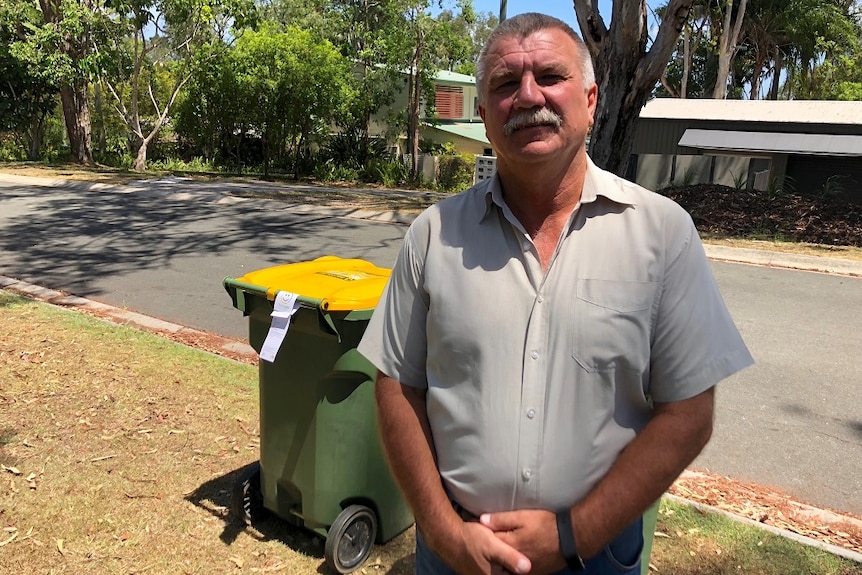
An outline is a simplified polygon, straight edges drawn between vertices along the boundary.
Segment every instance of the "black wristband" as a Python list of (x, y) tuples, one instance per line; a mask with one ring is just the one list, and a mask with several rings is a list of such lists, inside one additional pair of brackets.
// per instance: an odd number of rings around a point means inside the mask
[(561, 552), (566, 562), (568, 568), (574, 571), (580, 571), (585, 569), (584, 563), (578, 552), (571, 521), (570, 510), (567, 509), (556, 514), (556, 521)]

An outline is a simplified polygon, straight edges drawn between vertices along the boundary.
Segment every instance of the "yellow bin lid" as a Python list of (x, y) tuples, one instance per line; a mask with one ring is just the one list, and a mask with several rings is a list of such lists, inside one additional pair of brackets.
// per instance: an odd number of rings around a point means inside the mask
[(367, 261), (359, 259), (345, 259), (334, 256), (325, 256), (312, 261), (281, 265), (250, 272), (236, 280), (263, 287), (267, 289), (267, 299), (273, 302), (278, 291), (288, 291), (312, 299), (321, 300), (321, 307), (326, 310), (341, 311), (372, 309), (376, 306), (391, 273), (390, 269), (378, 267)]

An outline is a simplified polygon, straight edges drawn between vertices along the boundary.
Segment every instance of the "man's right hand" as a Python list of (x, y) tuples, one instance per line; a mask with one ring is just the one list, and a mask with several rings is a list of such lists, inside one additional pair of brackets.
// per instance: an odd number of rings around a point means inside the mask
[(448, 564), (462, 575), (493, 575), (516, 574), (520, 575), (529, 573), (531, 565), (527, 557), (502, 541), (488, 528), (476, 522), (462, 522), (460, 530), (456, 530), (452, 535), (436, 538), (436, 541), (428, 541), (430, 547)]

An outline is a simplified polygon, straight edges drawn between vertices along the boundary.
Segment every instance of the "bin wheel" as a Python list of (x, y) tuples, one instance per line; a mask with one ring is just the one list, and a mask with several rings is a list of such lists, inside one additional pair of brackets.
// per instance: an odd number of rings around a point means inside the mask
[(234, 517), (246, 525), (251, 525), (252, 521), (260, 518), (264, 510), (260, 485), (260, 462), (255, 462), (249, 466), (241, 473), (232, 490), (230, 510)]
[(350, 573), (359, 568), (367, 559), (371, 552), (376, 538), (377, 526), (377, 519), (374, 511), (364, 505), (350, 505), (338, 515), (328, 531), (324, 552), (326, 562), (341, 574)]

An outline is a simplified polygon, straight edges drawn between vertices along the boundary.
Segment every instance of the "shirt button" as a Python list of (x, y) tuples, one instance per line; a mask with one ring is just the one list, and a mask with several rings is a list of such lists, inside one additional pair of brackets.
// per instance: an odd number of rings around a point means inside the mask
[(531, 479), (532, 473), (531, 469), (527, 468), (524, 468), (522, 472), (522, 477), (524, 481), (528, 481)]
[(537, 298), (538, 303), (542, 303), (544, 300), (543, 296), (540, 293)]
[(530, 354), (531, 358), (535, 360), (536, 359), (538, 359), (539, 355), (538, 351), (536, 350), (532, 350)]
[(524, 251), (529, 251), (531, 247), (531, 244), (528, 242), (524, 242), (522, 245), (523, 252)]
[(535, 409), (531, 408), (529, 409), (528, 409), (526, 413), (528, 418), (532, 420), (535, 416)]

